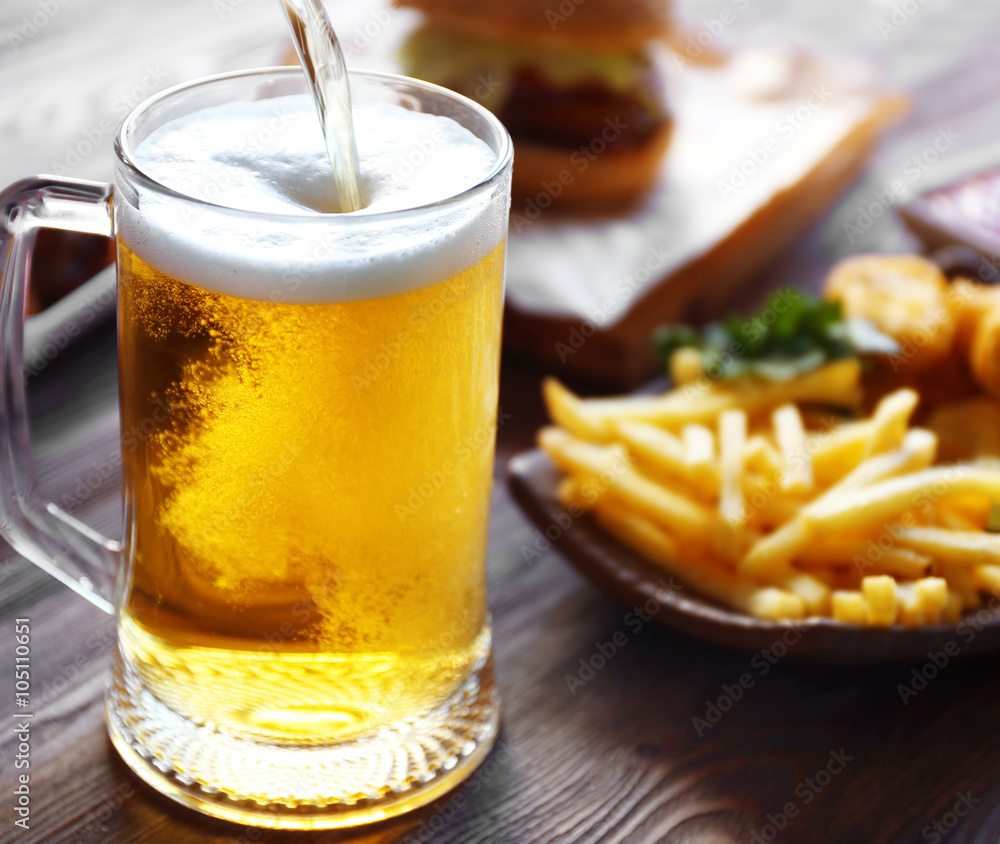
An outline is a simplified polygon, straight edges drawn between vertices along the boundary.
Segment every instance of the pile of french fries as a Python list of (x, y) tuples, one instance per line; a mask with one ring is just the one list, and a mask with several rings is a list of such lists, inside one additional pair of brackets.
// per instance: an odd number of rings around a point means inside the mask
[(985, 592), (1000, 595), (1000, 536), (987, 531), (994, 502), (1000, 503), (1000, 461), (988, 458), (936, 465), (937, 435), (909, 423), (919, 397), (911, 388), (885, 395), (868, 418), (860, 418), (817, 408), (857, 409), (862, 399), (859, 362), (848, 358), (784, 382), (714, 382), (700, 376), (661, 395), (582, 400), (552, 378), (544, 384), (544, 395), (554, 426), (541, 430), (538, 442), (565, 476), (558, 489), (563, 506), (585, 510), (622, 542), (710, 599), (765, 620), (794, 620), (823, 615), (848, 624), (913, 627), (958, 622), (963, 612), (980, 606)]

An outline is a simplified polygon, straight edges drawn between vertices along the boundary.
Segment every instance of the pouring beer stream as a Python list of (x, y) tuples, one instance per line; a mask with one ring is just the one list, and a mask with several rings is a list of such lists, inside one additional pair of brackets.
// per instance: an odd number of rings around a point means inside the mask
[(297, 54), (310, 86), (319, 117), (331, 165), (339, 193), (342, 212), (359, 211), (365, 205), (360, 194), (358, 156), (353, 121), (350, 89), (345, 62), (340, 45), (321, 0), (280, 0), (288, 22)]

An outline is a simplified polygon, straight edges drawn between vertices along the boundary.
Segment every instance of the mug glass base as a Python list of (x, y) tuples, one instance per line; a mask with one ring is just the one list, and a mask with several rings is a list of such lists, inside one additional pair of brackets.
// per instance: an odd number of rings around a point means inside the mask
[(242, 824), (275, 829), (327, 829), (351, 827), (390, 818), (424, 805), (450, 791), (472, 773), (491, 750), (498, 731), (499, 705), (491, 655), (454, 694), (435, 709), (379, 734), (326, 746), (296, 747), (269, 745), (221, 733), (182, 716), (153, 696), (119, 654), (106, 700), (106, 719), (110, 737), (121, 757), (138, 776), (162, 794), (202, 813)]

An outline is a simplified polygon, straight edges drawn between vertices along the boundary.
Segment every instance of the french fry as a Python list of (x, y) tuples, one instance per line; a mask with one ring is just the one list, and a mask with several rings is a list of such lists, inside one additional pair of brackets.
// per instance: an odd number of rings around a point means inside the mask
[(922, 603), (915, 591), (913, 583), (897, 584), (898, 623), (905, 628), (913, 628), (925, 625), (927, 621)]
[(568, 509), (575, 508), (585, 511), (591, 511), (607, 489), (603, 483), (581, 476), (563, 478), (557, 489), (557, 496), (561, 504)]
[(930, 466), (935, 457), (937, 441), (935, 435), (923, 429), (913, 428), (906, 434), (899, 449), (864, 460), (822, 496), (823, 500), (831, 500), (838, 495), (854, 491), (900, 474), (910, 473)]
[(700, 505), (642, 476), (633, 469), (620, 451), (613, 447), (597, 446), (582, 442), (557, 428), (546, 428), (539, 433), (539, 443), (560, 469), (568, 473), (608, 479), (606, 494), (631, 507), (662, 525), (678, 536), (707, 543), (711, 541), (715, 521), (710, 512)]
[(901, 545), (951, 563), (969, 566), (988, 564), (1000, 565), (1000, 534), (993, 534), (982, 531), (963, 531), (934, 527), (908, 527), (898, 529), (898, 540)]
[[(808, 575), (808, 576), (828, 589), (825, 598), (826, 607), (828, 610), (829, 598), (829, 591), (838, 588), (852, 588), (856, 585), (860, 586), (860, 576), (857, 580), (857, 583), (851, 583), (843, 585), (845, 581), (844, 574), (847, 571), (843, 569), (836, 569), (829, 567), (815, 569), (811, 571), (801, 572), (801, 570), (793, 567), (789, 571)], [(829, 613), (819, 613), (824, 615)], [(790, 575), (791, 578), (796, 575)]]
[(624, 543), (703, 594), (737, 610), (759, 617), (774, 620), (792, 620), (804, 618), (805, 604), (798, 596), (777, 588), (760, 586), (738, 577), (718, 563), (705, 559), (691, 566), (677, 562), (676, 545), (664, 531), (651, 521), (623, 507), (611, 506), (604, 500), (596, 508), (596, 518), (601, 525)]
[(795, 558), (795, 566), (808, 570), (839, 565), (849, 564), (865, 574), (886, 574), (905, 579), (917, 579), (926, 575), (933, 562), (933, 558), (907, 548), (891, 547), (883, 549), (871, 540), (831, 536), (820, 542), (809, 546)]
[(689, 424), (683, 427), (681, 434), (686, 451), (686, 460), (691, 467), (701, 467), (716, 472), (715, 462), (716, 458), (715, 443), (715, 437), (712, 431), (703, 425)]
[(660, 470), (673, 477), (681, 479), (693, 486), (701, 495), (708, 497), (718, 494), (718, 477), (713, 471), (706, 471), (701, 467), (694, 467), (687, 461), (687, 451), (681, 439), (670, 432), (647, 423), (630, 421), (624, 421), (617, 424), (617, 432), (620, 439), (630, 450)]
[(898, 604), (895, 580), (890, 576), (880, 575), (862, 578), (862, 590), (867, 606), (866, 623), (871, 626), (891, 626), (896, 622), (898, 611)]
[(739, 545), (745, 518), (742, 481), (747, 434), (747, 415), (741, 410), (727, 410), (720, 415), (719, 423), (720, 478), (719, 511), (721, 529), (717, 535), (718, 549), (726, 560), (735, 561), (741, 553)]
[(948, 583), (950, 591), (954, 591), (960, 598), (963, 610), (976, 609), (981, 605), (981, 598), (973, 580), (972, 573), (973, 569), (967, 566), (943, 561), (939, 566), (941, 574)]
[(883, 551), (881, 557), (869, 561), (870, 565), (867, 570), (874, 574), (887, 574), (898, 578), (911, 579), (918, 579), (924, 577), (932, 567), (933, 561), (932, 557), (903, 548), (892, 547)]
[(783, 572), (788, 568), (792, 559), (809, 545), (810, 537), (806, 530), (806, 524), (801, 513), (796, 517), (752, 545), (737, 565), (737, 570), (746, 576), (755, 577), (763, 577), (772, 572)]
[(538, 444), (548, 455), (559, 469), (568, 474), (599, 475), (610, 471), (610, 481), (632, 465), (625, 450), (622, 446), (608, 445), (596, 445), (581, 440), (559, 428), (547, 427), (540, 430), (538, 436)]
[(812, 453), (813, 472), (816, 485), (824, 487), (829, 486), (841, 479), (856, 467), (865, 457), (872, 434), (873, 426), (871, 420), (846, 423), (830, 430), (811, 432), (809, 441)]
[[(876, 481), (928, 463), (933, 459), (935, 440), (933, 435), (920, 429), (913, 429), (906, 435), (900, 450), (870, 458), (859, 465), (836, 484), (803, 508), (797, 517), (754, 544), (738, 564), (738, 569), (749, 576), (760, 576), (766, 572), (782, 568), (807, 547), (817, 532), (812, 524), (816, 514), (854, 500), (854, 492)], [(849, 533), (853, 531), (849, 515), (840, 517), (841, 533)]]
[(615, 425), (622, 420), (643, 421), (673, 430), (679, 430), (691, 423), (713, 423), (724, 410), (741, 409), (748, 414), (759, 413), (789, 402), (812, 402), (850, 407), (857, 407), (861, 401), (860, 364), (857, 359), (849, 358), (831, 363), (787, 381), (738, 383), (714, 382), (705, 387), (689, 386), (658, 396), (640, 396), (605, 399), (579, 399), (554, 379), (547, 379), (542, 388), (552, 420), (584, 440), (604, 443), (612, 438)]
[(983, 564), (975, 567), (972, 572), (972, 582), (976, 589), (993, 594), (1000, 595), (1000, 565), (994, 564)]
[[(934, 466), (939, 444), (935, 432), (908, 426), (920, 396), (906, 387), (884, 396), (868, 419), (850, 421), (799, 403), (856, 407), (861, 397), (859, 361), (840, 360), (786, 381), (713, 381), (705, 377), (700, 351), (676, 351), (671, 361), (676, 388), (658, 396), (582, 399), (551, 378), (544, 383), (544, 398), (557, 428), (542, 429), (538, 442), (565, 476), (558, 485), (558, 500), (573, 512), (586, 511), (619, 540), (702, 593), (741, 612), (772, 620), (830, 615), (838, 622), (882, 627), (956, 624), (963, 611), (981, 606), (984, 592), (1000, 595), (1000, 535), (987, 532), (992, 507), (1000, 511), (1000, 460), (979, 449), (968, 463)], [(962, 443), (965, 418), (956, 406), (948, 436)]]
[(872, 432), (865, 455), (867, 457), (898, 449), (901, 445), (907, 431), (909, 419), (917, 405), (919, 397), (915, 391), (903, 388), (886, 396), (878, 403), (872, 418)]
[(595, 518), (599, 523), (630, 547), (642, 553), (672, 573), (679, 575), (687, 571), (677, 562), (679, 558), (679, 546), (675, 538), (660, 526), (629, 509), (620, 503), (609, 499), (605, 499), (596, 504), (594, 511)]
[(885, 523), (889, 519), (908, 510), (923, 498), (930, 500), (943, 494), (936, 491), (938, 487), (955, 494), (972, 493), (985, 495), (1000, 500), (1000, 473), (971, 466), (939, 466), (889, 479), (853, 492), (851, 496), (839, 496), (810, 508), (802, 515), (814, 535), (822, 536), (845, 531), (863, 529)]
[(756, 499), (753, 490), (745, 487), (744, 491), (748, 505), (748, 516), (747, 525), (753, 528), (776, 528), (797, 517), (801, 511), (804, 502), (781, 496), (770, 497), (760, 506), (756, 506)]
[(830, 603), (831, 589), (818, 578), (806, 573), (795, 573), (779, 579), (776, 584), (782, 588), (797, 595), (802, 599), (809, 614), (818, 615), (827, 615)]
[(946, 502), (940, 502), (936, 508), (936, 520), (937, 524), (950, 530), (959, 531), (982, 531), (984, 526), (976, 523), (972, 518), (960, 509), (947, 506)]
[(739, 571), (751, 576), (759, 576), (764, 572), (783, 567), (808, 546), (811, 539), (818, 533), (813, 524), (817, 513), (822, 517), (825, 509), (840, 514), (840, 533), (850, 533), (855, 529), (850, 526), (850, 506), (846, 507), (847, 517), (837, 508), (854, 501), (854, 492), (869, 484), (928, 463), (934, 459), (935, 436), (916, 427), (906, 435), (899, 450), (870, 458), (856, 467), (833, 486), (802, 509), (797, 517), (754, 544), (738, 564)]
[(949, 589), (947, 596), (947, 601), (945, 607), (941, 612), (940, 619), (940, 623), (949, 624), (954, 624), (958, 623), (961, 617), (963, 609), (963, 602), (961, 597), (956, 591)]
[(672, 433), (647, 423), (624, 420), (617, 425), (617, 433), (621, 441), (628, 447), (651, 458), (675, 475), (683, 476), (686, 467), (686, 451), (682, 440)]
[(783, 471), (781, 475), (780, 484), (783, 489), (804, 493), (812, 489), (813, 481), (812, 460), (807, 448), (806, 433), (800, 412), (794, 404), (786, 404), (776, 409), (772, 415), (775, 436), (783, 457)]
[(797, 595), (775, 587), (760, 587), (746, 599), (747, 612), (751, 615), (764, 619), (777, 621), (792, 620), (797, 620), (805, 617), (805, 608), (803, 600)]
[(717, 494), (719, 487), (718, 467), (716, 458), (715, 435), (710, 429), (702, 425), (690, 424), (683, 427), (681, 437), (685, 450), (685, 461), (690, 469), (688, 477), (699, 480), (693, 481), (702, 489), (711, 490), (713, 494)]
[(955, 529), (983, 530), (987, 528), (989, 521), (992, 502), (984, 496), (958, 496), (950, 495), (938, 502), (937, 509), (939, 516), (945, 513), (951, 514), (958, 521), (963, 521), (967, 523), (965, 527), (956, 527)]
[(695, 383), (704, 375), (704, 368), (702, 354), (698, 349), (691, 347), (682, 347), (675, 350), (670, 356), (669, 367), (671, 379), (676, 387), (683, 387)]
[(766, 437), (760, 434), (755, 434), (747, 440), (745, 459), (746, 466), (766, 478), (780, 478), (784, 472), (785, 464), (782, 456)]
[(939, 624), (948, 604), (948, 590), (947, 581), (939, 577), (926, 577), (916, 581), (913, 585), (914, 592), (921, 605), (927, 624)]
[(550, 418), (558, 425), (578, 438), (590, 442), (604, 442), (609, 439), (610, 431), (606, 430), (603, 421), (589, 410), (583, 401), (553, 378), (546, 378), (542, 385), (543, 396)]
[(832, 616), (835, 620), (846, 624), (865, 625), (867, 621), (867, 604), (864, 596), (860, 591), (850, 590), (838, 590), (833, 592), (831, 598)]

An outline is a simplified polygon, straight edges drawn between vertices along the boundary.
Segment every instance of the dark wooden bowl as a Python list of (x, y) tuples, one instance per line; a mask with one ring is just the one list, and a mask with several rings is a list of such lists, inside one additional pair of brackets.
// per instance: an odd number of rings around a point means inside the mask
[(966, 615), (958, 624), (909, 629), (864, 627), (838, 623), (824, 617), (784, 623), (764, 621), (724, 608), (685, 585), (680, 589), (663, 588), (661, 581), (669, 582), (669, 576), (606, 533), (587, 515), (574, 520), (558, 502), (557, 489), (560, 473), (542, 451), (533, 450), (514, 457), (509, 463), (507, 481), (515, 500), (545, 537), (558, 547), (567, 560), (601, 589), (625, 605), (642, 608), (648, 601), (657, 611), (648, 613), (660, 624), (716, 644), (753, 651), (768, 649), (778, 654), (786, 649), (789, 656), (842, 663), (903, 662), (930, 662), (933, 654), (944, 652), (949, 658), (987, 652), (1000, 648), (1000, 606)]

